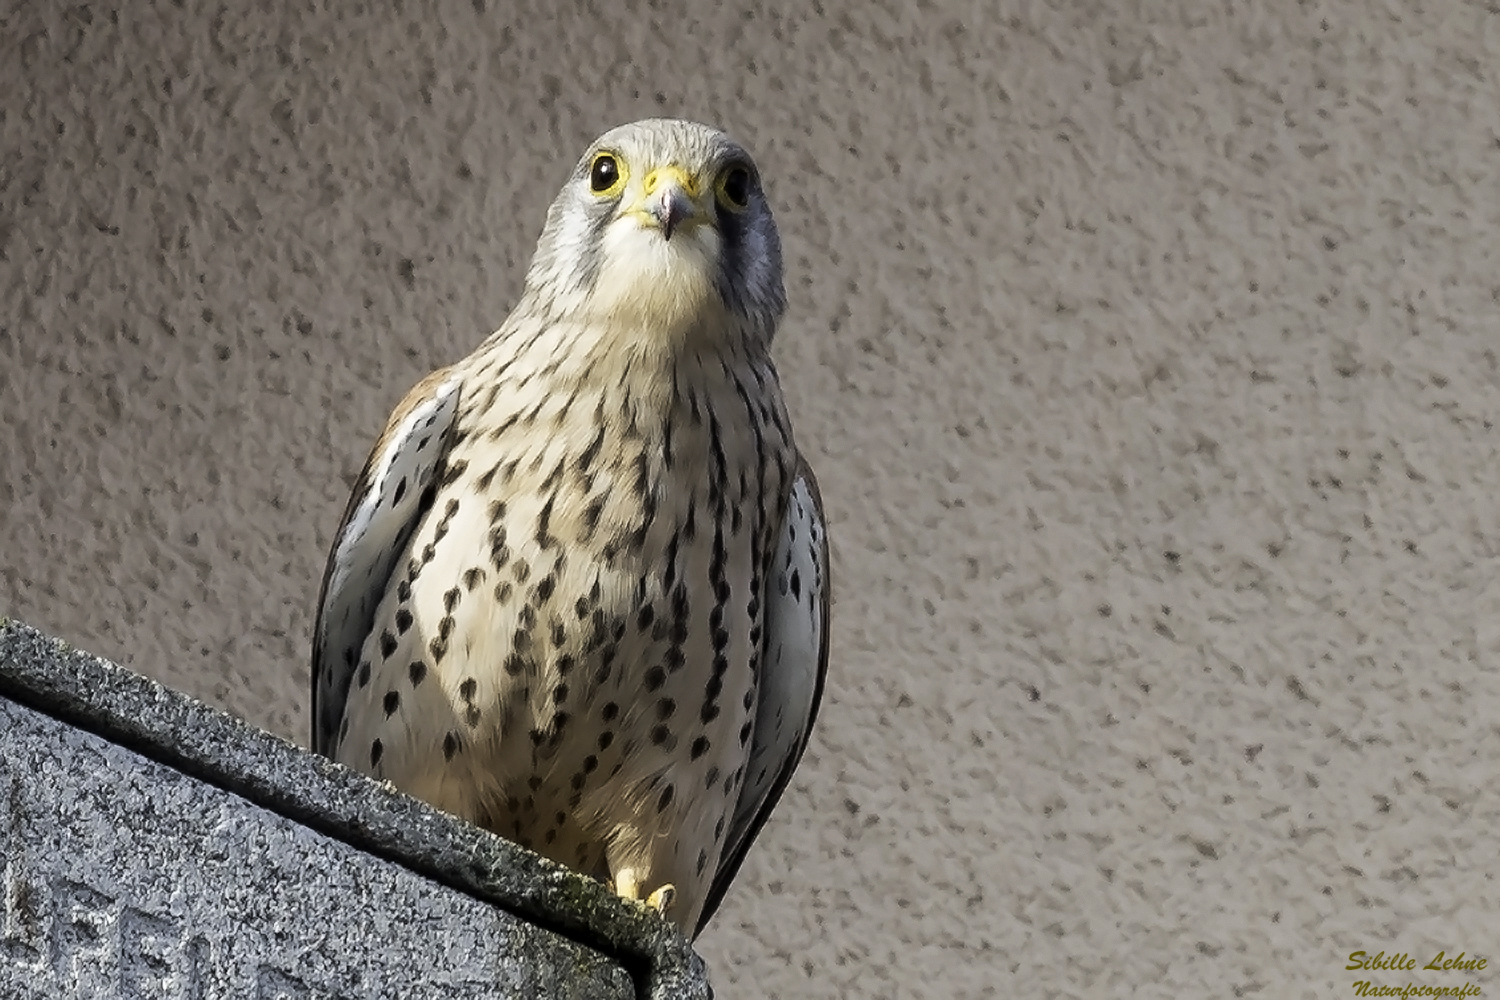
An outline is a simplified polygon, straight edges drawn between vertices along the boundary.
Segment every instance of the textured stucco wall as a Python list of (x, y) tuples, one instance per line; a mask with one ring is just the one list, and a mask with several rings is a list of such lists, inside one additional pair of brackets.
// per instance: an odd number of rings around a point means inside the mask
[(465, 352), (505, 316), (560, 177), (590, 137), (620, 121), (666, 112), (723, 124), (756, 151), (787, 242), (791, 311), (778, 350), (801, 442), (817, 463), (832, 517), (838, 587), (829, 701), (802, 770), (701, 947), (723, 997), (1347, 996), (1344, 956), (1355, 948), (1486, 953), (1500, 937), (1499, 675), (1500, 441), (1500, 13), (1466, 0), (1234, 3), (904, 2), (711, 8), (710, 4), (382, 3), (76, 5), (6, 2), (0, 16), (0, 609), (300, 740), (306, 734), (306, 652), (322, 559), (353, 478), (384, 415), (417, 377)]

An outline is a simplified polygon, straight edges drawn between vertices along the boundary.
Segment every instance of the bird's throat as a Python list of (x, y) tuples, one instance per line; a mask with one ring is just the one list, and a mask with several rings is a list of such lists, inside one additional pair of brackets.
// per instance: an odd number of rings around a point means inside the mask
[(695, 333), (728, 327), (728, 318), (715, 283), (718, 266), (718, 235), (703, 226), (664, 240), (659, 231), (631, 226), (614, 227), (607, 233), (601, 267), (586, 308), (594, 317), (624, 335), (663, 341), (662, 346), (683, 342)]

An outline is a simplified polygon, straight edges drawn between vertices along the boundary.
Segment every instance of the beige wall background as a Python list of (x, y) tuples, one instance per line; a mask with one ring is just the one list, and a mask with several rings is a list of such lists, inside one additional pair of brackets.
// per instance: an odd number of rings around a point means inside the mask
[[(0, 610), (305, 743), (309, 633), (323, 560), (354, 476), (389, 409), (421, 375), (466, 353), (510, 310), (548, 203), (582, 146), (613, 123), (663, 113), (720, 123), (748, 144), (763, 165), (786, 245), (791, 308), (778, 351), (800, 439), (821, 473), (837, 556), (834, 653), (824, 714), (800, 772), (701, 946), (722, 997), (1352, 996), (1351, 950), (1500, 954), (1500, 673), (1500, 322), (1500, 8), (1466, 0), (1263, 0), (1251, 3), (913, 0), (811, 4), (404, 2), (71, 4), (0, 1)], [(1410, 981), (1461, 987), (1465, 976), (1416, 971)]]

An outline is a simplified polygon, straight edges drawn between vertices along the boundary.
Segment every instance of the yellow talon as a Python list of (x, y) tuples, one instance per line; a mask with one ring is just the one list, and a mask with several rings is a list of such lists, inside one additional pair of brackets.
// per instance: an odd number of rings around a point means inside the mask
[(646, 904), (655, 909), (658, 913), (665, 914), (675, 901), (676, 891), (674, 885), (666, 884), (658, 888), (647, 897)]
[[(616, 873), (611, 885), (614, 892), (622, 898), (636, 902), (642, 902), (640, 879), (635, 869), (625, 868)], [(644, 904), (662, 914), (672, 907), (676, 897), (676, 890), (673, 885), (667, 884), (661, 886), (649, 894), (644, 900)]]
[(621, 870), (616, 874), (613, 886), (615, 893), (625, 899), (635, 901), (640, 899), (640, 887), (636, 872), (632, 869), (627, 868)]

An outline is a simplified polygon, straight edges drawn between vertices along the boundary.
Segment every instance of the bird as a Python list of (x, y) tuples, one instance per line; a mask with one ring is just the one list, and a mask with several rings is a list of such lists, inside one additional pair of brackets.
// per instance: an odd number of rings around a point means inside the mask
[(807, 747), (828, 669), (831, 595), (830, 549), (822, 496), (811, 466), (797, 446), (771, 347), (786, 308), (781, 244), (759, 169), (745, 148), (718, 128), (678, 119), (647, 119), (605, 131), (578, 159), (549, 208), (521, 293), (509, 317), (469, 355), (422, 378), (395, 408), (370, 452), (333, 539), (317, 605), (311, 668), (312, 749), (605, 884), (696, 938), (717, 908)]

